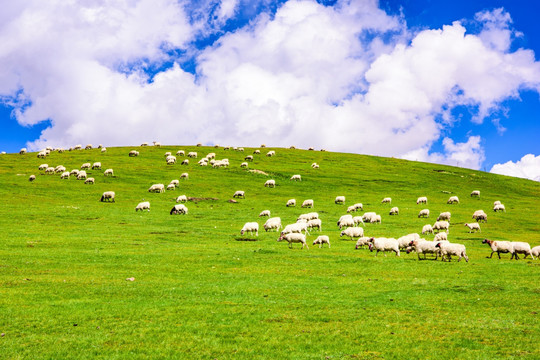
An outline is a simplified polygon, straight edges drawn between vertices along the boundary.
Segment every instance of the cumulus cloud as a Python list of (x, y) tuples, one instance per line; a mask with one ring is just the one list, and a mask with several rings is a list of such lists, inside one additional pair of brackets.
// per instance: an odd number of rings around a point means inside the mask
[(519, 160), (515, 162), (511, 161), (501, 164), (496, 164), (491, 168), (490, 172), (498, 174), (511, 176), (525, 178), (537, 181), (540, 181), (540, 155), (536, 156), (532, 154), (527, 154)]
[[(237, 145), (317, 146), (334, 150), (402, 157), (479, 168), (485, 158), (480, 137), (472, 136), (464, 143), (455, 143), (447, 134), (454, 121), (450, 111), (457, 106), (469, 107), (477, 123), (500, 109), (500, 104), (509, 98), (517, 98), (521, 89), (540, 90), (540, 65), (530, 50), (509, 51), (509, 44), (516, 35), (509, 15), (501, 9), (477, 14), (476, 21), (482, 26), (479, 34), (469, 34), (460, 22), (411, 34), (402, 19), (385, 13), (375, 1), (338, 1), (334, 6), (325, 6), (313, 1), (287, 1), (272, 14), (262, 12), (245, 26), (223, 34), (210, 46), (200, 49), (194, 45), (206, 26), (218, 26), (237, 16), (243, 3), (239, 0), (208, 1), (193, 11), (192, 4), (170, 0), (121, 2), (89, 0), (82, 4), (29, 1), (23, 5), (12, 5), (1, 15), (6, 21), (0, 23), (0, 95), (13, 105), (19, 123), (31, 125), (49, 118), (52, 123), (30, 147), (36, 149), (46, 145), (65, 146), (76, 143), (130, 144), (156, 140), (166, 143), (215, 143)], [(443, 140), (444, 153), (430, 153), (431, 146), (444, 134), (448, 137)], [(208, 7), (212, 9), (215, 19), (202, 21), (195, 15)], [(189, 73), (180, 65), (188, 59), (195, 64), (195, 70)], [(173, 65), (154, 74), (152, 70), (172, 61)]]

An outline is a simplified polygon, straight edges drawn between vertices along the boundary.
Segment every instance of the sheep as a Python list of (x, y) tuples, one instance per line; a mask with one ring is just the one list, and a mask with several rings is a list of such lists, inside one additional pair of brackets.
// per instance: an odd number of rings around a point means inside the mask
[(240, 166), (242, 168), (248, 168), (248, 163), (246, 162), (242, 162)]
[(94, 170), (97, 169), (101, 170), (102, 164), (101, 166), (101, 162), (94, 162), (92, 166), (93, 171)]
[(422, 217), (426, 218), (424, 217), (429, 217), (430, 212), (429, 209), (423, 209), (419, 212), (418, 217), (418, 218)]
[(197, 152), (189, 152), (187, 156), (191, 158), (197, 158), (198, 156)]
[(70, 172), (70, 176), (77, 176), (79, 172), (79, 171), (78, 169), (74, 169)]
[(363, 247), (365, 245), (369, 245), (369, 243), (370, 237), (366, 237), (364, 236), (359, 238), (358, 239), (356, 243), (355, 248), (356, 250)]
[(270, 210), (263, 210), (259, 215), (259, 217), (267, 216), (270, 217), (271, 215)]
[(106, 149), (108, 148), (104, 147), (102, 148), (101, 149), (101, 153), (104, 153), (108, 150)]
[(444, 220), (451, 222), (450, 221), (451, 217), (451, 213), (449, 212), (443, 212), (438, 216), (437, 221)]
[(349, 227), (342, 231), (341, 230), (340, 237), (346, 236), (351, 238), (350, 239), (350, 240), (354, 240), (356, 238), (363, 237), (364, 235), (364, 229), (360, 227)]
[(356, 211), (356, 209), (354, 205), (352, 205), (347, 208), (347, 213), (354, 212)]
[(41, 164), (38, 168), (38, 170), (44, 170), (49, 167), (48, 164)]
[(408, 247), (411, 241), (420, 240), (420, 235), (417, 233), (412, 233), (401, 237), (397, 239), (398, 243), (399, 249), (404, 249)]
[(534, 261), (534, 257), (531, 250), (530, 244), (529, 244), (525, 242), (512, 242), (512, 245), (514, 250), (513, 257), (517, 260), (519, 259), (517, 254), (525, 254), (524, 260), (529, 254)]
[(204, 158), (200, 160), (199, 159), (198, 164), (201, 166), (208, 166), (208, 160), (205, 158)]
[(472, 218), (476, 220), (478, 222), (482, 221), (487, 222), (487, 214), (482, 210), (478, 210), (473, 213)]
[(274, 154), (276, 154), (274, 150), (270, 150), (272, 151), (268, 151), (266, 155), (268, 157), (272, 157), (276, 155)]
[(371, 222), (371, 219), (376, 216), (376, 213), (374, 212), (367, 212), (362, 215), (363, 222)]
[(140, 145), (141, 147), (148, 146), (148, 142), (145, 142)]
[(153, 145), (157, 147), (161, 147), (161, 143), (156, 141), (153, 141)]
[(92, 144), (87, 144), (85, 148), (85, 150), (89, 150), (93, 148)]
[(335, 199), (335, 204), (344, 204), (345, 202), (345, 196), (337, 196)]
[(422, 230), (422, 234), (431, 233), (433, 234), (433, 229), (431, 225), (432, 224), (427, 224), (423, 226)]
[(176, 187), (180, 186), (179, 185), (179, 180), (175, 179), (173, 180), (172, 181), (171, 179), (170, 184), (172, 184)]
[(183, 204), (177, 204), (173, 206), (173, 207), (170, 211), (170, 215), (174, 215), (179, 214), (185, 215), (188, 214), (188, 208)]
[(307, 224), (307, 228), (312, 229), (316, 228), (320, 231), (322, 231), (322, 223), (321, 219), (311, 219), (313, 220), (309, 220)]
[(255, 236), (258, 236), (259, 224), (256, 222), (246, 222), (241, 230), (240, 234), (243, 235), (248, 232), (252, 234), (255, 233)]
[(165, 152), (164, 156), (167, 157), (172, 155), (171, 152)]
[(61, 173), (66, 171), (66, 168), (64, 166), (60, 165), (58, 165), (55, 169), (55, 173)]
[(239, 197), (245, 198), (245, 193), (246, 192), (242, 191), (238, 190), (240, 191), (236, 191), (233, 196), (233, 198), (238, 198), (236, 197), (241, 198)]
[(391, 208), (391, 209), (389, 213), (389, 215), (399, 215), (399, 209), (398, 207), (395, 207)]
[(82, 149), (82, 145), (80, 144), (78, 144), (74, 146), (74, 150), (81, 150)]
[(112, 168), (108, 168), (110, 169), (106, 169), (104, 173), (104, 176), (114, 176), (114, 172)]
[(253, 154), (260, 154), (261, 153), (260, 150), (257, 149), (253, 151)]
[(381, 215), (377, 214), (373, 216), (372, 216), (370, 220), (370, 223), (379, 223), (379, 225), (382, 221)]
[(313, 147), (309, 147), (308, 150), (310, 151), (314, 151), (314, 148)]
[(479, 190), (475, 190), (473, 191), (472, 191), (470, 195), (471, 197), (475, 196), (479, 198), (480, 196), (480, 192)]
[(280, 217), (274, 217), (268, 219), (263, 226), (266, 232), (274, 229), (277, 231), (278, 231), (282, 228), (281, 219)]
[(86, 171), (83, 170), (79, 171), (79, 172), (77, 176), (77, 180), (85, 180), (87, 179), (87, 175)]
[(440, 232), (435, 235), (433, 242), (449, 241), (448, 240), (448, 234), (445, 232)]
[(69, 179), (70, 177), (70, 173), (66, 171), (62, 173), (60, 178), (63, 179)]
[(540, 256), (540, 246), (536, 246), (531, 249), (531, 252), (532, 256), (536, 256), (538, 259)]
[(148, 192), (154, 192), (161, 193), (165, 192), (165, 185), (163, 184), (153, 184), (148, 190)]
[(184, 159), (181, 163), (181, 165), (189, 165), (189, 160), (188, 159)]
[(340, 230), (345, 227), (355, 227), (355, 223), (352, 216), (348, 215), (350, 216), (340, 218), (340, 219), (338, 222), (338, 226)]
[(317, 219), (319, 218), (319, 214), (316, 212), (311, 212), (309, 213), (300, 215), (299, 219), (304, 216), (308, 221), (310, 220)]
[(176, 158), (175, 156), (170, 155), (166, 157), (166, 161), (167, 165), (171, 165), (175, 164), (177, 159)]
[(493, 204), (494, 208), (496, 205), (500, 205), (501, 203), (502, 202), (498, 200), (494, 202)]
[(85, 163), (81, 165), (80, 169), (82, 170), (86, 169), (90, 169), (91, 168), (91, 164), (89, 163)]
[(301, 206), (303, 208), (313, 208), (314, 206), (314, 200), (312, 199), (306, 199), (308, 200), (304, 200)]
[(101, 202), (110, 201), (115, 202), (115, 192), (111, 191), (107, 191), (103, 193), (101, 198), (100, 200)]
[(260, 148), (261, 147), (262, 148), (266, 148), (266, 145), (265, 144), (261, 144)]
[(392, 251), (396, 253), (396, 256), (400, 256), (399, 244), (397, 240), (393, 238), (375, 238), (371, 237), (369, 241), (369, 249), (372, 253), (374, 249), (377, 250), (376, 255), (380, 252)]
[(391, 203), (391, 201), (392, 201), (390, 197), (386, 197), (380, 202), (384, 204), (385, 203)]
[(288, 242), (289, 244), (289, 248), (292, 248), (292, 243), (301, 243), (302, 245), (302, 250), (305, 246), (305, 248), (310, 249), (309, 248), (306, 242), (306, 238), (304, 234), (294, 233), (290, 233), (286, 234), (283, 234), (279, 237), (277, 241), (281, 241), (284, 240)]
[(296, 200), (294, 199), (289, 199), (286, 204), (286, 207), (295, 207), (296, 205)]
[(254, 159), (255, 158), (251, 155), (249, 155), (245, 157), (244, 160), (247, 161), (253, 161)]
[(474, 223), (466, 223), (463, 225), (469, 228), (469, 233), (473, 232), (473, 230), (480, 232), (481, 232), (481, 230), (480, 225), (476, 222)]
[(493, 210), (494, 212), (501, 211), (506, 212), (505, 210), (505, 206), (502, 204), (498, 204), (494, 206)]
[(319, 244), (319, 248), (322, 248), (322, 246), (324, 243), (328, 244), (328, 248), (330, 248), (330, 241), (328, 236), (324, 235), (320, 235), (313, 241), (313, 245)]
[(189, 178), (189, 174), (187, 173), (183, 173), (180, 175), (180, 179), (183, 179), (188, 180)]
[(135, 157), (139, 156), (139, 152), (135, 150), (131, 150), (129, 153), (129, 157)]
[(511, 260), (514, 256), (514, 248), (512, 242), (508, 241), (495, 241), (487, 239), (482, 240), (482, 244), (487, 244), (491, 247), (492, 251), (491, 255), (488, 257), (492, 259), (492, 255), (496, 252), (498, 255), (499, 259), (501, 259), (500, 253), (510, 253), (511, 255)]
[(301, 175), (297, 174), (294, 174), (296, 175), (291, 176), (290, 180), (293, 181), (301, 181)]
[(270, 187), (274, 188), (276, 185), (275, 180), (271, 179), (272, 180), (267, 180), (264, 185), (266, 187)]
[(141, 211), (147, 210), (149, 213), (150, 209), (150, 202), (146, 201), (145, 202), (141, 202), (136, 206), (135, 210), (136, 212), (140, 210)]
[[(435, 259), (436, 261), (440, 252), (439, 248), (436, 247), (437, 243), (431, 241), (427, 241), (424, 239), (417, 239), (419, 240), (414, 240), (409, 243), (409, 247), (411, 247), (417, 254), (419, 260), (421, 260), (420, 255), (420, 254), (424, 254), (424, 261), (426, 258), (426, 254), (430, 253), (431, 254), (435, 254)], [(407, 253), (410, 253), (410, 250), (407, 250)]]
[(185, 151), (183, 150), (179, 150), (176, 152), (176, 156), (185, 156)]
[(363, 204), (361, 203), (357, 203), (353, 205), (357, 212), (358, 209), (359, 210), (363, 210)]
[(420, 197), (418, 198), (416, 203), (419, 204), (427, 204), (427, 197), (423, 196), (424, 197)]
[(432, 226), (434, 233), (435, 231), (439, 232), (443, 230), (445, 230), (448, 234), (449, 230), (449, 223), (446, 221), (436, 221), (434, 225)]
[(443, 242), (439, 242), (434, 246), (440, 250), (442, 261), (445, 261), (445, 258), (451, 261), (451, 255), (459, 256), (458, 263), (463, 257), (468, 263), (469, 259), (466, 253), (466, 247), (462, 244)]
[(309, 234), (307, 227), (307, 223), (305, 222), (301, 222), (303, 223), (298, 223), (290, 224), (286, 225), (281, 232), (281, 234), (296, 233), (300, 233), (304, 231)]
[(45, 158), (47, 155), (48, 154), (44, 151), (42, 151), (38, 153), (37, 156), (39, 158)]
[(53, 167), (48, 167), (45, 171), (46, 174), (54, 174), (55, 172), (55, 168)]
[(311, 164), (311, 167), (314, 169), (319, 169), (320, 165), (315, 162)]
[(30, 183), (31, 182), (35, 180), (36, 178), (36, 176), (34, 175), (30, 175), (29, 178)]
[(459, 198), (456, 196), (452, 196), (448, 199), (447, 204), (452, 204), (459, 203)]
[(168, 184), (166, 188), (166, 190), (175, 190), (176, 188), (177, 187), (173, 184)]
[(85, 184), (93, 184), (95, 183), (95, 179), (92, 177), (90, 177), (86, 179), (84, 183)]
[(19, 152), (19, 154), (23, 155), (27, 153), (27, 149), (25, 148), (21, 148)]
[(187, 202), (188, 200), (186, 195), (181, 195), (177, 197), (176, 200), (177, 204), (179, 202)]

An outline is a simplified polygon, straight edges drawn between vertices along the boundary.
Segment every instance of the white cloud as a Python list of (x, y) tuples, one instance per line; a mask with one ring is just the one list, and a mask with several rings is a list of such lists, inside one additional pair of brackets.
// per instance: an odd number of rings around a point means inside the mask
[(498, 174), (511, 176), (525, 178), (537, 181), (540, 181), (540, 155), (536, 156), (532, 154), (527, 154), (520, 159), (516, 162), (509, 161), (503, 164), (496, 164), (491, 168), (490, 172)]

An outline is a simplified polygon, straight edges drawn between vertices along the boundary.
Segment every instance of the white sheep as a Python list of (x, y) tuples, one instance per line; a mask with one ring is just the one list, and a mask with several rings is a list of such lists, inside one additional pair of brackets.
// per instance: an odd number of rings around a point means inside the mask
[(135, 157), (139, 156), (139, 152), (135, 150), (131, 150), (129, 153), (129, 157)]
[(253, 151), (253, 154), (260, 154), (261, 153), (260, 150), (257, 149)]
[(259, 224), (256, 222), (246, 222), (240, 232), (242, 236), (243, 235), (248, 232), (252, 234), (255, 233), (255, 236), (258, 236)]
[(347, 227), (355, 227), (355, 223), (353, 218), (350, 214), (349, 216), (343, 216), (339, 219), (338, 224), (338, 226), (340, 230)]
[(422, 230), (422, 234), (431, 233), (433, 233), (433, 229), (431, 225), (432, 224), (427, 224), (423, 226)]
[(337, 196), (335, 199), (335, 204), (344, 204), (346, 199), (345, 200), (345, 196)]
[(377, 257), (379, 252), (384, 252), (391, 251), (395, 252), (398, 257), (400, 256), (399, 244), (397, 240), (393, 238), (375, 238), (371, 237), (369, 241), (369, 249), (372, 253), (375, 249)]
[(445, 242), (440, 242), (435, 245), (435, 247), (440, 249), (442, 261), (445, 261), (445, 257), (449, 261), (451, 261), (451, 255), (459, 256), (458, 263), (463, 257), (468, 263), (469, 259), (466, 253), (466, 247), (461, 244)]
[(362, 215), (363, 222), (371, 222), (371, 219), (377, 215), (375, 212), (367, 212)]
[(101, 162), (94, 162), (92, 166), (93, 171), (94, 170), (96, 169), (101, 170), (102, 164), (101, 166)]
[(185, 215), (188, 214), (188, 208), (183, 204), (177, 204), (173, 206), (173, 207), (170, 211), (170, 215), (181, 214)]
[(30, 175), (29, 178), (30, 183), (31, 182), (35, 180), (36, 178), (36, 176), (34, 175)]
[(245, 198), (245, 192), (239, 190), (234, 193), (233, 198), (241, 198), (239, 197)]
[(104, 147), (102, 148), (101, 149), (101, 153), (104, 153), (108, 150), (106, 149), (108, 148)]
[(501, 203), (502, 202), (498, 200), (494, 202), (493, 204), (494, 208), (496, 205), (500, 205)]
[(148, 192), (154, 192), (161, 193), (165, 192), (165, 185), (163, 184), (153, 184), (148, 190)]
[(53, 167), (48, 167), (45, 171), (46, 174), (54, 174), (55, 172), (55, 168)]
[(55, 173), (61, 173), (66, 171), (66, 168), (64, 166), (60, 165), (58, 165), (55, 169)]
[(103, 193), (101, 198), (100, 200), (101, 202), (110, 201), (115, 202), (115, 192), (111, 191), (107, 191)]
[(87, 175), (86, 171), (83, 170), (79, 171), (79, 172), (77, 176), (77, 180), (85, 180), (87, 179)]
[(531, 249), (531, 252), (532, 256), (536, 256), (538, 259), (540, 256), (540, 246), (536, 246)]
[(140, 210), (141, 211), (147, 210), (149, 213), (150, 209), (150, 202), (146, 201), (145, 202), (141, 202), (136, 206), (135, 210), (136, 212)]
[(95, 179), (92, 177), (90, 177), (86, 179), (84, 183), (87, 184), (93, 184), (95, 183)]
[(70, 173), (66, 171), (61, 174), (61, 179), (69, 179), (70, 177)]
[(175, 179), (173, 180), (172, 181), (171, 179), (170, 184), (172, 184), (176, 187), (180, 186), (179, 185), (179, 180)]
[(307, 234), (308, 233), (307, 226), (307, 222), (297, 222), (299, 223), (290, 224), (286, 225), (281, 232), (281, 234), (296, 233), (300, 233), (304, 230)]
[[(435, 259), (436, 261), (440, 252), (440, 249), (436, 247), (437, 243), (431, 241), (427, 241), (424, 239), (418, 239), (420, 240), (415, 240), (410, 242), (409, 245), (417, 254), (419, 260), (421, 260), (420, 255), (420, 254), (424, 254), (424, 261), (426, 258), (426, 254), (435, 254)], [(411, 251), (407, 250), (407, 254)]]
[(471, 192), (470, 196), (473, 197), (473, 196), (480, 197), (480, 192), (479, 190), (475, 190)]
[(481, 230), (480, 225), (477, 222), (473, 223), (466, 223), (463, 225), (469, 228), (469, 233), (473, 232), (474, 231), (472, 230), (481, 232)]
[(180, 179), (187, 179), (185, 180), (189, 179), (189, 174), (187, 173), (183, 173), (180, 175)]
[(459, 198), (456, 196), (452, 196), (448, 199), (447, 204), (452, 204), (459, 203)]
[(433, 241), (434, 242), (448, 241), (448, 234), (445, 232), (440, 232), (436, 234)]
[(161, 143), (156, 141), (153, 141), (153, 145), (157, 147), (161, 147)]
[(407, 248), (412, 241), (416, 240), (420, 240), (420, 235), (417, 233), (410, 233), (412, 234), (408, 234), (397, 239), (399, 248), (402, 249), (403, 249)]
[(313, 220), (309, 220), (307, 224), (307, 228), (312, 229), (316, 228), (320, 231), (322, 231), (322, 223), (321, 219), (311, 219)]
[(482, 210), (478, 210), (474, 212), (472, 218), (476, 220), (478, 222), (482, 221), (487, 222), (487, 214)]
[(78, 175), (79, 171), (78, 169), (74, 169), (70, 172), (70, 176), (74, 176), (76, 177)]
[(179, 150), (176, 152), (176, 156), (185, 156), (185, 151), (183, 150)]
[(308, 200), (304, 200), (301, 206), (303, 208), (313, 208), (314, 204), (314, 200), (312, 199), (306, 199)]
[(340, 237), (346, 236), (350, 238), (350, 240), (354, 240), (356, 238), (363, 237), (364, 235), (364, 229), (360, 227), (349, 227), (340, 232)]
[(272, 180), (267, 180), (264, 185), (266, 187), (270, 187), (274, 188), (276, 185), (275, 180), (271, 179)]
[(270, 150), (272, 151), (268, 151), (266, 155), (268, 157), (272, 157), (276, 155), (274, 154), (276, 154), (274, 150)]
[(534, 257), (531, 250), (530, 244), (529, 244), (525, 242), (512, 242), (512, 245), (514, 250), (513, 257), (517, 260), (519, 259), (518, 254), (525, 254), (525, 259), (529, 254), (534, 261)]
[(418, 198), (416, 203), (419, 204), (427, 204), (427, 197), (423, 196), (424, 197), (420, 197)]
[(240, 166), (242, 168), (247, 168), (248, 167), (248, 163), (246, 162), (242, 162)]
[(270, 217), (271, 215), (271, 214), (270, 210), (263, 210), (259, 215), (259, 217), (267, 216)]
[(347, 213), (354, 212), (356, 211), (356, 209), (354, 205), (352, 205), (347, 208)]
[(439, 232), (443, 230), (445, 230), (448, 234), (449, 230), (449, 223), (446, 221), (436, 221), (434, 225), (432, 226), (434, 233), (435, 231)]
[(297, 174), (296, 174), (292, 176), (291, 176), (290, 180), (295, 181), (301, 181), (301, 175)]
[(144, 146), (148, 146), (148, 142), (144, 142), (139, 146), (143, 147)]
[(189, 160), (188, 159), (184, 159), (181, 163), (181, 165), (189, 165)]
[(363, 204), (361, 203), (357, 203), (353, 205), (357, 212), (358, 209), (359, 210), (363, 210)]
[(175, 156), (170, 155), (166, 157), (166, 161), (167, 165), (171, 165), (175, 164), (177, 159), (176, 158)]
[(418, 218), (422, 217), (426, 218), (424, 217), (429, 217), (430, 212), (429, 209), (423, 209), (419, 212), (418, 217)]
[(91, 168), (91, 164), (89, 163), (86, 163), (82, 164), (80, 168), (83, 169), (89, 169)]
[(384, 204), (385, 203), (391, 203), (392, 199), (390, 197), (386, 197), (380, 202)]
[(328, 248), (330, 248), (330, 241), (328, 236), (324, 235), (320, 235), (313, 241), (313, 245), (319, 244), (319, 248), (321, 248), (324, 243), (328, 244)]
[(38, 158), (44, 158), (48, 155), (47, 152), (43, 151), (40, 151), (37, 155)]
[(85, 148), (85, 150), (89, 150), (93, 148), (92, 144), (87, 144)]
[(175, 190), (176, 188), (177, 187), (173, 184), (168, 184), (166, 188), (166, 190)]
[(287, 207), (295, 207), (296, 205), (296, 200), (294, 199), (289, 199), (286, 204)]
[(306, 242), (306, 238), (304, 234), (296, 233), (290, 233), (286, 234), (283, 234), (279, 237), (277, 241), (281, 241), (284, 240), (288, 242), (289, 244), (289, 248), (292, 248), (292, 243), (301, 243), (302, 245), (302, 250), (305, 246), (305, 248), (310, 249), (309, 248)]
[(164, 156), (167, 157), (172, 155), (171, 152), (165, 152)]
[(505, 206), (502, 204), (498, 204), (494, 206), (493, 210), (494, 212), (501, 211), (506, 212), (505, 210)]
[(191, 158), (197, 158), (198, 156), (197, 152), (189, 152), (187, 156)]
[(177, 203), (182, 202), (187, 202), (188, 200), (186, 195), (181, 195), (177, 197), (176, 200)]
[(263, 226), (266, 232), (267, 231), (275, 229), (277, 231), (279, 231), (282, 227), (281, 218), (279, 217), (274, 217), (268, 219)]
[(112, 168), (108, 168), (110, 169), (106, 169), (104, 173), (104, 176), (114, 176), (114, 172)]
[(492, 255), (496, 252), (498, 255), (499, 259), (501, 259), (500, 253), (510, 253), (511, 255), (511, 260), (514, 256), (514, 250), (513, 243), (509, 241), (495, 241), (487, 239), (483, 239), (482, 244), (488, 244), (492, 250), (492, 252), (489, 258), (492, 258)]
[(21, 148), (19, 152), (19, 154), (20, 154), (22, 155), (27, 153), (27, 149), (25, 148)]
[(363, 248), (364, 245), (368, 246), (371, 238), (363, 236), (363, 237), (358, 238), (357, 242), (356, 243), (355, 249)]
[(353, 216), (353, 221), (356, 227), (357, 226), (360, 224), (363, 224), (361, 225), (365, 226), (365, 224), (363, 220), (362, 216), (355, 216), (354, 218)]
[(44, 170), (48, 168), (49, 167), (48, 164), (41, 164), (38, 168), (38, 170)]
[(398, 207), (395, 207), (391, 208), (391, 209), (389, 213), (389, 215), (399, 215), (399, 209)]
[(313, 169), (319, 169), (320, 165), (319, 167), (319, 164), (316, 163), (312, 163), (311, 166)]
[(379, 225), (382, 221), (382, 219), (381, 215), (377, 214), (375, 214), (375, 215), (371, 217), (370, 222), (371, 223), (379, 223)]

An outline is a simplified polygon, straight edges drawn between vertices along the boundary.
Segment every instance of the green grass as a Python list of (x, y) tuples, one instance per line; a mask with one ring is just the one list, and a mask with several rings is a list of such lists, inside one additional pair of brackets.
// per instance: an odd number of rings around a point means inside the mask
[[(178, 358), (375, 359), (540, 358), (539, 299), (540, 261), (485, 258), (492, 251), (480, 242), (484, 237), (539, 243), (540, 183), (460, 168), (361, 155), (278, 149), (273, 159), (257, 154), (250, 168), (266, 171), (270, 176), (250, 173), (238, 166), (251, 149), (243, 153), (193, 146), (111, 148), (103, 155), (96, 149), (51, 154), (47, 159), (38, 159), (35, 153), (0, 155), (0, 334), (0, 359), (53, 359), (92, 358), (115, 359)], [(470, 262), (418, 261), (415, 254), (376, 256), (366, 250), (354, 250), (354, 242), (341, 240), (335, 223), (351, 204), (362, 201), (365, 211), (375, 211), (384, 217), (381, 225), (365, 225), (366, 235), (396, 237), (420, 230), (425, 223), (432, 223), (441, 211), (452, 211), (449, 241), (466, 244)], [(259, 212), (267, 208), (285, 224), (294, 222), (299, 214), (313, 210), (284, 207), (289, 198), (312, 199), (323, 223), (323, 233), (331, 236), (332, 248), (289, 249), (286, 243), (276, 242), (277, 234), (262, 231), (263, 219), (257, 219)], [(213, 169), (195, 164), (166, 166), (163, 153), (180, 149), (199, 152), (199, 158), (211, 151), (230, 159), (230, 169)], [(91, 161), (102, 161), (103, 171), (87, 171), (97, 179), (94, 186), (73, 179), (61, 180), (59, 175), (46, 175), (37, 169), (40, 164), (64, 165), (68, 171)], [(157, 195), (146, 192), (149, 186), (179, 178), (183, 171), (191, 176), (176, 190)], [(489, 213), (481, 234), (469, 234), (464, 224), (478, 208)], [(218, 199), (187, 202), (189, 215), (169, 216), (175, 197), (182, 194), (193, 197)], [(242, 241), (239, 231), (247, 221), (258, 221), (262, 228), (257, 241)], [(102, 191), (116, 191), (116, 203), (99, 203)], [(151, 202), (151, 212), (135, 213), (134, 207), (143, 199)], [(247, 197), (234, 204), (228, 202), (235, 190), (245, 190)], [(494, 200), (502, 200), (508, 212), (492, 213)], [(421, 208), (430, 208), (430, 219), (416, 218)], [(455, 205), (445, 204), (450, 195), (458, 195), (462, 203)], [(262, 187), (267, 178), (276, 179), (276, 189)], [(346, 205), (334, 205), (336, 195), (346, 195)], [(429, 205), (415, 205), (418, 196), (428, 196)], [(387, 216), (391, 206), (399, 206), (400, 216)], [(113, 167), (116, 177), (104, 178), (103, 170)], [(131, 148), (141, 151), (137, 159), (126, 156)], [(469, 198), (471, 190), (481, 190), (481, 199)], [(292, 174), (302, 174), (302, 182), (288, 181)], [(385, 196), (392, 196), (392, 205), (379, 203)], [(321, 169), (312, 170), (311, 162), (319, 162)], [(32, 184), (27, 179), (32, 173), (38, 177)], [(317, 233), (308, 237), (311, 244)]]

